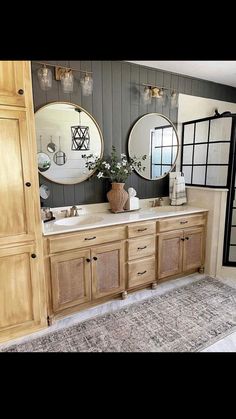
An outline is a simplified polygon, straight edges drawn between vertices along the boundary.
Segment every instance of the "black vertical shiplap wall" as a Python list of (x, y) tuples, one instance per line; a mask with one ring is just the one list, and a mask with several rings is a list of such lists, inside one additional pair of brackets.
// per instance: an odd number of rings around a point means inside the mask
[[(160, 113), (171, 119), (173, 123), (177, 123), (177, 110), (171, 110), (168, 103), (164, 106), (153, 100), (150, 105), (143, 105), (140, 94), (141, 83), (149, 83), (153, 85), (159, 85), (175, 89), (181, 93), (232, 102), (236, 102), (236, 89), (228, 86), (154, 69), (125, 62), (115, 61), (47, 61), (48, 63), (72, 67), (77, 69), (92, 71), (94, 84), (93, 93), (89, 98), (81, 96), (81, 89), (78, 82), (82, 73), (74, 72), (75, 81), (73, 94), (64, 94), (61, 88), (60, 82), (53, 80), (53, 86), (49, 91), (45, 92), (40, 89), (37, 78), (37, 71), (40, 66), (32, 61), (33, 94), (35, 111), (45, 104), (56, 101), (72, 102), (81, 106), (89, 112), (96, 120), (100, 127), (104, 137), (105, 155), (110, 153), (113, 144), (118, 151), (127, 153), (129, 132), (136, 120), (147, 113), (154, 112)], [(43, 204), (52, 207), (63, 206), (77, 204), (84, 204), (106, 202), (106, 193), (110, 187), (107, 181), (99, 180), (95, 177), (76, 185), (60, 185), (49, 181), (40, 174), (40, 182), (50, 187), (51, 195)], [(126, 182), (126, 189), (131, 185), (137, 190), (139, 198), (149, 198), (168, 195), (168, 176), (160, 180), (152, 181), (145, 180), (134, 172)]]

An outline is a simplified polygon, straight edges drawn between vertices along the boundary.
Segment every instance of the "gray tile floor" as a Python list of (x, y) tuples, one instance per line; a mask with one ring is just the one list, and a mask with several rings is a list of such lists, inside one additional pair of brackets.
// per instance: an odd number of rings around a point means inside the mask
[[(80, 312), (57, 321), (50, 327), (39, 332), (23, 337), (11, 341), (0, 345), (0, 348), (3, 349), (14, 343), (22, 343), (35, 338), (72, 325), (99, 315), (114, 311), (135, 302), (143, 300), (152, 296), (164, 294), (169, 290), (191, 283), (205, 276), (198, 274), (193, 274), (188, 276), (177, 279), (171, 280), (161, 284), (159, 284), (157, 290), (146, 289), (129, 294), (126, 300), (117, 299)], [(202, 351), (203, 352), (236, 352), (236, 331), (228, 336), (220, 340)], [(218, 278), (228, 285), (236, 288), (236, 280), (224, 278)]]

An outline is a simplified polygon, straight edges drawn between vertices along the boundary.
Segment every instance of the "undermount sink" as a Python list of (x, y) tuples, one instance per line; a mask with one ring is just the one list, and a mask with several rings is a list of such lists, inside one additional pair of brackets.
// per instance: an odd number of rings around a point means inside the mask
[(87, 225), (90, 224), (94, 224), (103, 220), (103, 217), (91, 215), (82, 215), (80, 216), (72, 217), (60, 219), (61, 220), (55, 221), (56, 226), (57, 225), (66, 226)]

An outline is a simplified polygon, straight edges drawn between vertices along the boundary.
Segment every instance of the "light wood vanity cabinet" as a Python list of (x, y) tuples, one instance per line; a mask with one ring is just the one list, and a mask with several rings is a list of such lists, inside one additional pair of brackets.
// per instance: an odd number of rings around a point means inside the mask
[(0, 148), (2, 156), (0, 168), (0, 200), (1, 204), (0, 219), (0, 342), (35, 331), (47, 325), (43, 260), (41, 223), (38, 187), (38, 171), (35, 157), (37, 152), (35, 134), (30, 61), (0, 61)]
[(62, 234), (45, 239), (45, 247), (48, 249), (49, 257), (46, 257), (46, 271), (48, 279), (49, 289), (49, 318), (56, 316), (60, 316), (94, 304), (97, 300), (102, 301), (102, 299), (122, 293), (125, 289), (125, 267), (124, 248), (125, 244), (124, 240), (114, 241), (113, 240), (125, 238), (126, 227), (115, 227), (101, 229), (84, 231), (71, 234)]
[[(181, 217), (160, 221), (157, 224), (157, 230), (161, 232), (158, 239), (158, 278), (160, 279), (196, 270), (203, 270), (205, 253), (205, 234), (206, 214), (200, 214), (196, 215), (190, 215), (186, 217)], [(184, 226), (190, 226), (188, 228), (180, 228)]]
[(121, 295), (124, 299), (128, 293), (151, 285), (154, 289), (159, 282), (179, 275), (196, 271), (204, 266), (206, 212), (187, 216), (173, 217), (124, 225), (107, 227), (49, 236), (44, 238), (45, 246), (45, 258), (47, 277), (49, 288), (49, 318), (57, 318), (102, 302)]
[(155, 256), (156, 250), (156, 221), (149, 221), (145, 223), (131, 224), (128, 227), (128, 275), (127, 288), (130, 289), (142, 286), (142, 285), (150, 283), (154, 283), (156, 280), (156, 260)]

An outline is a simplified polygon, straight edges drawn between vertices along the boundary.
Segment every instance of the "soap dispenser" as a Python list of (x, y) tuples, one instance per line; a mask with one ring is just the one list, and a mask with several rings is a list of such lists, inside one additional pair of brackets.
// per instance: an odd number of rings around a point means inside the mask
[(137, 210), (140, 208), (139, 203), (139, 199), (140, 198), (136, 197), (136, 190), (133, 188), (129, 188), (128, 190), (128, 194), (129, 196), (124, 208), (126, 209), (124, 210), (130, 210), (128, 211)]

